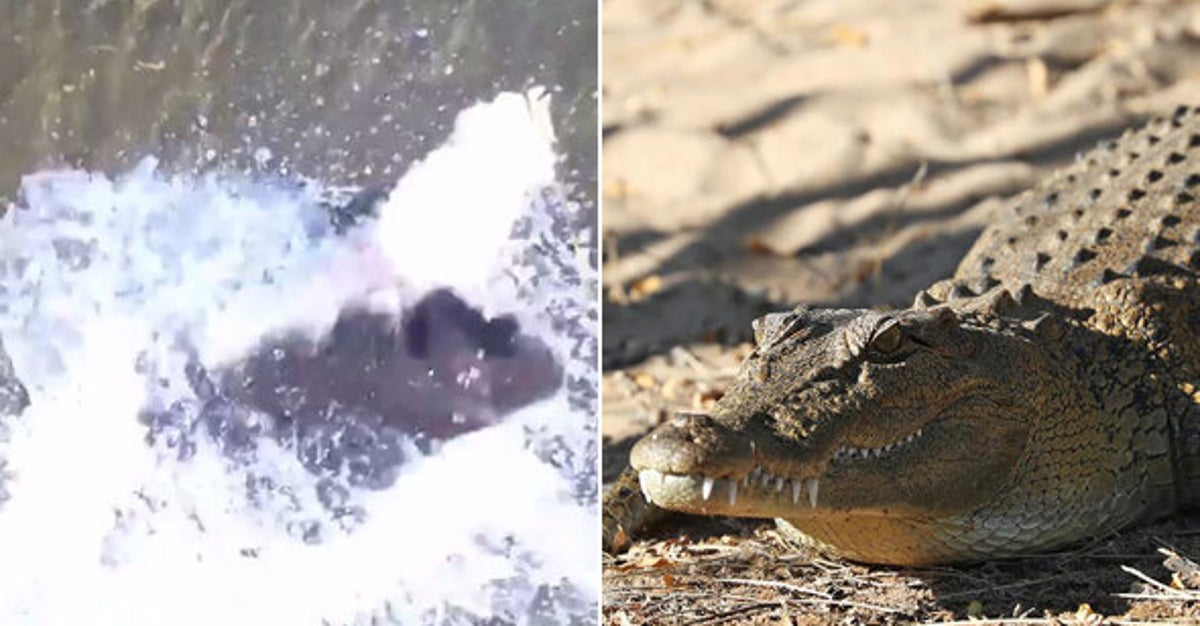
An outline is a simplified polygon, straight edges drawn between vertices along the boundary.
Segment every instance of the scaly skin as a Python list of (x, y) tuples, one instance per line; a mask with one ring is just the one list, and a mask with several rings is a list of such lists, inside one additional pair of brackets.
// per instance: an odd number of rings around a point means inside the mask
[[(912, 309), (891, 312), (803, 309), (766, 316), (755, 323), (756, 347), (711, 415), (679, 414), (635, 445), (630, 458), (643, 494), (658, 507), (694, 513), (778, 519), (781, 529), (807, 543), (864, 562), (911, 565), (976, 560), (1044, 551), (1200, 506), (1200, 196), (1200, 117), (1183, 107), (1175, 115), (1099, 148), (1012, 202), (966, 256), (955, 275), (919, 294)], [(618, 550), (649, 508), (629, 505), (635, 474), (629, 471), (606, 502), (605, 545)]]

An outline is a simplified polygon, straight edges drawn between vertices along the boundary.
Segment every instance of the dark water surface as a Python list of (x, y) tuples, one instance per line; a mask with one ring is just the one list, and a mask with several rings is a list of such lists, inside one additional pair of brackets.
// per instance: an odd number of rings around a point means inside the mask
[(555, 126), (565, 160), (561, 172), (587, 206), (596, 206), (597, 6), (593, 0), (339, 1), (295, 0), (0, 0), (0, 198), (13, 196), (21, 175), (53, 165), (120, 172), (148, 153), (159, 157), (167, 169), (250, 166), (263, 161), (268, 170), (312, 176), (332, 184), (392, 184), (410, 163), (441, 143), (449, 132), (455, 115), (469, 103), (539, 84), (551, 91)]

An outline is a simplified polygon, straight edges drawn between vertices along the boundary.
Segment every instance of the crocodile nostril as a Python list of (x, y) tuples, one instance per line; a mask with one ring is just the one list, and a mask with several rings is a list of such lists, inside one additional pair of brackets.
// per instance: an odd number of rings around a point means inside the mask
[(694, 414), (682, 413), (675, 413), (671, 419), (671, 425), (677, 427), (684, 427), (689, 426), (694, 417)]

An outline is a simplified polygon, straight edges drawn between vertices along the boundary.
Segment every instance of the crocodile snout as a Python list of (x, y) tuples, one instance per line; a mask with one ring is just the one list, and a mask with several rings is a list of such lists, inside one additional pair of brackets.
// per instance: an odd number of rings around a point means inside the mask
[(665, 473), (683, 475), (701, 475), (717, 477), (743, 476), (754, 467), (755, 446), (745, 432), (736, 430), (724, 424), (712, 415), (701, 413), (677, 413), (637, 443), (631, 451), (631, 465), (638, 470), (654, 470)]

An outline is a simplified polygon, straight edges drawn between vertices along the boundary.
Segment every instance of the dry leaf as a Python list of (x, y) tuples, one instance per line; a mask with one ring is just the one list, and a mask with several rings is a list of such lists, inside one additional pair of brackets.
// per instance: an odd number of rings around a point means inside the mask
[(1165, 568), (1173, 573), (1172, 580), (1172, 585), (1179, 589), (1193, 589), (1200, 588), (1200, 565), (1189, 559), (1167, 549), (1159, 549), (1160, 553), (1167, 557), (1163, 564)]
[(618, 528), (616, 533), (612, 540), (613, 547), (616, 551), (620, 551), (626, 548), (630, 543), (630, 537), (624, 528)]
[(854, 272), (854, 281), (857, 283), (863, 283), (876, 276), (882, 271), (882, 260), (878, 258), (870, 258), (860, 261)]
[(644, 390), (652, 390), (656, 388), (658, 384), (657, 379), (653, 376), (644, 372), (635, 372), (632, 377), (636, 385)]
[(703, 409), (711, 409), (716, 402), (723, 396), (723, 391), (711, 389), (694, 393), (692, 404), (694, 408)]
[(628, 295), (621, 285), (613, 285), (608, 289), (607, 294), (608, 300), (617, 304), (628, 304)]
[(634, 282), (630, 287), (628, 291), (630, 299), (634, 301), (640, 300), (661, 290), (662, 288), (662, 279), (657, 275), (650, 275)]
[(1033, 99), (1041, 99), (1049, 92), (1049, 77), (1048, 68), (1045, 62), (1039, 58), (1031, 58), (1026, 61), (1026, 71), (1030, 94)]
[(745, 247), (750, 253), (764, 255), (777, 255), (776, 251), (760, 237), (756, 235), (750, 235), (745, 240)]
[(622, 177), (615, 180), (605, 181), (603, 188), (603, 198), (610, 200), (625, 199), (629, 197), (629, 188), (627, 183)]
[(844, 25), (836, 25), (831, 29), (830, 36), (832, 41), (843, 46), (860, 48), (866, 46), (868, 39), (866, 32), (860, 29)]
[(689, 380), (677, 377), (670, 377), (663, 383), (661, 391), (662, 395), (668, 399), (677, 400), (684, 398), (688, 388), (693, 387), (693, 382)]
[(1081, 603), (1075, 613), (1074, 617), (1077, 622), (1081, 624), (1098, 624), (1102, 622), (1103, 616), (1093, 610), (1091, 606), (1087, 603)]

